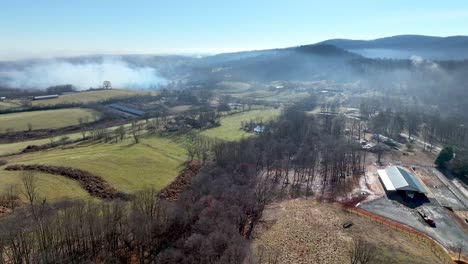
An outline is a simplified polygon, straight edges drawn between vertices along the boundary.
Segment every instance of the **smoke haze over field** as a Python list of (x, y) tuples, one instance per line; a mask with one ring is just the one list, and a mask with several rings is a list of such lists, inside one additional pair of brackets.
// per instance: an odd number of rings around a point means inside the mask
[(18, 88), (35, 88), (44, 89), (53, 85), (71, 84), (75, 86), (80, 90), (84, 89), (100, 87), (104, 81), (109, 80), (114, 88), (139, 89), (146, 89), (155, 88), (167, 82), (167, 80), (159, 76), (155, 69), (148, 67), (132, 67), (125, 62), (119, 59), (105, 59), (98, 62), (85, 62), (73, 63), (68, 61), (62, 60), (43, 61), (23, 68), (19, 70), (14, 70), (3, 72), (2, 75), (7, 85)]

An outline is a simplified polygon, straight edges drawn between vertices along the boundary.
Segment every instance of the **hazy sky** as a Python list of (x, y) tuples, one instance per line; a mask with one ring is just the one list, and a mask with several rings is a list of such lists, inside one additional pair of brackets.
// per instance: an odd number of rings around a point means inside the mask
[(213, 53), (239, 50), (272, 48), (314, 43), (325, 39), (336, 38), (368, 39), (401, 34), (418, 34), (442, 36), (468, 34), (468, 0), (344, 0), (340, 1), (332, 0), (321, 1), (305, 0), (301, 1), (287, 0), (281, 1), (229, 0), (168, 0), (162, 1), (154, 0), (136, 1), (102, 0), (57, 1), (47, 0), (0, 0), (0, 60), (22, 58), (104, 53)]

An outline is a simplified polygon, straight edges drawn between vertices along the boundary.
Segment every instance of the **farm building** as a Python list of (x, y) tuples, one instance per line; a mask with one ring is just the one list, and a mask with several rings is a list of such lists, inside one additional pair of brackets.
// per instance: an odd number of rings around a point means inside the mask
[(110, 104), (109, 106), (114, 109), (127, 113), (138, 116), (142, 116), (146, 113), (145, 112), (140, 110), (131, 108), (118, 104)]
[(0, 101), (2, 101), (6, 100), (6, 97), (0, 97)]
[(231, 109), (236, 109), (236, 110), (241, 108), (242, 106), (242, 104), (238, 103), (228, 103), (229, 107), (233, 108)]
[(34, 95), (33, 100), (41, 100), (52, 99), (57, 98), (60, 96), (56, 94), (52, 95), (48, 95), (40, 96), (35, 96)]
[(258, 125), (254, 128), (254, 132), (257, 133), (263, 133), (265, 129), (265, 126), (259, 125)]
[(417, 177), (417, 176), (407, 170), (396, 166), (392, 166), (378, 171), (379, 177), (384, 187), (387, 192), (404, 192), (407, 197), (413, 198), (415, 194), (426, 194), (427, 191)]

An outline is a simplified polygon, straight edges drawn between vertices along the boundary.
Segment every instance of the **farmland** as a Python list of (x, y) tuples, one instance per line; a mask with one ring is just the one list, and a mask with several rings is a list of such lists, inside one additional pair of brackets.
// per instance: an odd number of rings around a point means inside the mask
[[(19, 154), (4, 158), (11, 164), (42, 164), (73, 167), (88, 171), (102, 177), (120, 191), (133, 193), (146, 187), (153, 186), (157, 189), (161, 189), (170, 183), (178, 174), (181, 165), (186, 158), (185, 151), (182, 146), (183, 142), (179, 137), (144, 136), (139, 144), (134, 144), (132, 139), (128, 138), (118, 143), (110, 143), (86, 142), (78, 143), (62, 148), (56, 148), (30, 153)], [(203, 131), (199, 134), (204, 136), (231, 141), (254, 135), (239, 129), (242, 121), (256, 120), (265, 122), (279, 115), (280, 110), (268, 108), (238, 113), (221, 118), (221, 126)], [(53, 200), (59, 200), (63, 198), (89, 198), (90, 196), (74, 181), (58, 176), (41, 173), (38, 176), (41, 195)], [(0, 145), (0, 155), (16, 154), (29, 145), (41, 145), (49, 143), (49, 139), (40, 139)], [(13, 184), (20, 184), (21, 172), (15, 171), (6, 171), (0, 168), (0, 185), (5, 186)], [(77, 139), (81, 137), (80, 132), (66, 135), (71, 139)], [(55, 191), (59, 185), (60, 191)]]
[[(44, 173), (37, 173), (35, 174), (37, 181), (39, 195), (41, 198), (45, 198), (49, 201), (56, 201), (64, 199), (90, 199), (91, 197), (79, 184), (78, 182), (62, 177)], [(10, 186), (19, 189), (21, 188), (21, 178), (24, 172), (18, 171), (5, 171), (3, 167), (0, 166), (0, 193), (5, 193)]]
[(81, 92), (62, 95), (58, 98), (44, 100), (32, 101), (33, 106), (41, 106), (60, 104), (83, 103), (89, 103), (98, 102), (114, 98), (126, 97), (130, 96), (146, 94), (149, 92), (136, 91), (134, 90), (127, 90), (113, 89), (111, 90), (82, 91)]
[(94, 119), (99, 117), (99, 114), (93, 110), (81, 108), (72, 108), (68, 109), (61, 109), (53, 110), (35, 111), (15, 113), (0, 115), (0, 131), (5, 131), (11, 129), (14, 131), (24, 131), (28, 130), (28, 123), (31, 124), (31, 129), (54, 129), (79, 124), (79, 120), (80, 116), (84, 120), (93, 121)]
[(4, 110), (11, 109), (19, 107), (19, 104), (17, 104), (11, 101), (0, 101), (0, 111)]
[[(64, 149), (59, 148), (31, 153), (12, 156), (5, 159), (11, 164), (44, 164), (77, 168), (88, 171), (100, 176), (120, 191), (132, 193), (145, 188), (152, 187), (159, 190), (169, 184), (177, 175), (186, 156), (183, 148), (169, 139), (155, 136), (148, 136), (141, 139), (140, 144), (135, 144), (130, 139), (117, 143), (105, 143), (77, 144)], [(40, 194), (52, 200), (67, 197), (90, 197), (87, 193), (81, 189), (77, 183), (58, 176), (39, 174), (40, 182)], [(0, 166), (0, 186), (11, 184), (21, 184), (20, 172), (5, 171)]]
[(201, 132), (200, 134), (208, 137), (230, 141), (240, 140), (244, 137), (248, 137), (254, 134), (241, 130), (241, 122), (247, 122), (253, 120), (256, 122), (266, 122), (275, 118), (281, 113), (279, 109), (266, 108), (268, 109), (251, 110), (253, 111), (243, 112), (235, 114), (221, 118), (221, 126), (214, 128), (209, 129)]
[[(16, 142), (12, 143), (0, 144), (0, 156), (9, 155), (21, 152), (22, 150), (28, 146), (33, 145), (42, 145), (50, 143), (50, 138), (48, 139), (39, 139), (24, 141)], [(71, 133), (73, 134), (69, 134), (65, 135), (71, 140), (74, 140), (79, 138), (82, 137), (81, 133)]]

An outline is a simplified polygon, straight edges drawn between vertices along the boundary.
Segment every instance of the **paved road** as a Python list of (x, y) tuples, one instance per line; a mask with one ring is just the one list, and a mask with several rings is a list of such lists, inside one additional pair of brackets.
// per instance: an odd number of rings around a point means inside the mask
[[(467, 209), (468, 207), (468, 199), (460, 189), (450, 180), (446, 177), (441, 172), (434, 168), (432, 168), (432, 172), (444, 183), (444, 185), (448, 187), (448, 188)], [(462, 188), (465, 188), (461, 185), (458, 185)]]

